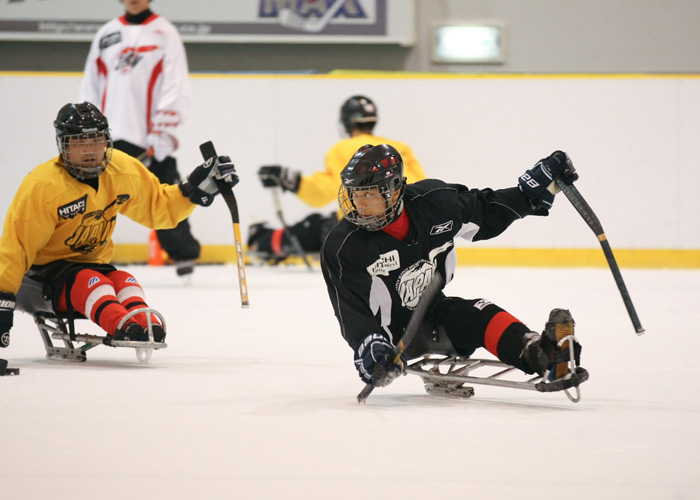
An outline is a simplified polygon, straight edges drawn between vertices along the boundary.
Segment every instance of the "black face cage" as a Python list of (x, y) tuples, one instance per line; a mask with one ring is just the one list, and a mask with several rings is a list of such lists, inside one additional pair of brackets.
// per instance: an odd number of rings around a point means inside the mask
[[(402, 206), (402, 191), (404, 183), (400, 177), (396, 177), (386, 184), (354, 187), (348, 187), (341, 185), (338, 195), (339, 206), (345, 218), (350, 222), (369, 231), (375, 231), (380, 230), (394, 221), (401, 210)], [(369, 217), (361, 216), (352, 199), (360, 196), (379, 199), (384, 203), (385, 209), (381, 212)], [(392, 202), (393, 195), (401, 190), (401, 194), (395, 203)]]
[(113, 142), (109, 131), (63, 135), (57, 137), (57, 146), (67, 171), (77, 178), (96, 178), (103, 172), (111, 161), (113, 150)]

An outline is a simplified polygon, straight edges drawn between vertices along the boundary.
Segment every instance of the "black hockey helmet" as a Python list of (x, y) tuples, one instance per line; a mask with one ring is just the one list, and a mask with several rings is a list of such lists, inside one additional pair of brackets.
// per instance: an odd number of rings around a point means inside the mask
[[(403, 175), (403, 161), (400, 154), (393, 146), (387, 144), (376, 145), (366, 145), (358, 149), (341, 173), (341, 185), (338, 196), (340, 208), (347, 220), (367, 230), (374, 231), (381, 229), (394, 221), (401, 211), (403, 206), (402, 199), (406, 180)], [(363, 210), (360, 206), (359, 198), (363, 199), (362, 203), (374, 200), (382, 200), (381, 211), (374, 212), (369, 215), (363, 214)]]
[(367, 97), (360, 95), (355, 95), (346, 100), (341, 107), (340, 120), (346, 132), (349, 134), (355, 129), (358, 124), (375, 124), (377, 121), (377, 110), (373, 101)]
[(94, 104), (87, 102), (73, 104), (69, 103), (63, 106), (59, 111), (54, 124), (58, 149), (68, 172), (77, 177), (84, 178), (96, 178), (105, 170), (111, 159), (113, 149), (111, 136), (107, 119)]

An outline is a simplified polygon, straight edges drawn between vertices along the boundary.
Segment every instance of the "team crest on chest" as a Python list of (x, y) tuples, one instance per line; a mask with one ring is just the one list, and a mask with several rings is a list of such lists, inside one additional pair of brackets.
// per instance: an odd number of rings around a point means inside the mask
[(431, 281), (436, 267), (430, 262), (426, 260), (420, 260), (403, 271), (400, 275), (395, 286), (401, 299), (402, 306), (412, 310), (417, 306), (421, 294)]
[(82, 197), (69, 203), (59, 207), (57, 211), (59, 217), (65, 219), (72, 219), (76, 216), (80, 214), (85, 213), (86, 209), (87, 201), (87, 195)]

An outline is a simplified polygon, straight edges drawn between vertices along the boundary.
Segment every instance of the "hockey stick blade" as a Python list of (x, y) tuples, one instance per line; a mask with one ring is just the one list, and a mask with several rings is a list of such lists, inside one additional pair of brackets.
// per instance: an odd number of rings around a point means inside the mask
[(593, 231), (597, 237), (601, 246), (613, 276), (637, 335), (642, 335), (645, 331), (641, 324), (613, 253), (598, 217), (574, 185), (565, 183), (560, 177), (555, 181), (567, 198)]
[[(439, 291), (442, 290), (444, 283), (442, 276), (437, 272), (435, 272), (430, 282), (421, 294), (417, 305), (412, 314), (407, 326), (401, 339), (395, 347), (392, 356), (392, 362), (396, 363), (400, 360), (406, 349), (412, 342), (420, 331), (420, 325), (428, 309)], [(366, 403), (367, 399), (377, 385), (377, 381), (386, 375), (379, 372), (375, 369), (372, 382), (368, 383), (358, 395), (357, 400), (359, 404)]]
[[(236, 256), (236, 262), (238, 271), (239, 287), (242, 308), (249, 308), (249, 301), (242, 243), (240, 228), (240, 218), (236, 199), (231, 187), (223, 181), (217, 179), (216, 184), (226, 203), (229, 209), (233, 224), (234, 240)], [(218, 157), (212, 141), (208, 141), (200, 145), (200, 151), (204, 160)]]

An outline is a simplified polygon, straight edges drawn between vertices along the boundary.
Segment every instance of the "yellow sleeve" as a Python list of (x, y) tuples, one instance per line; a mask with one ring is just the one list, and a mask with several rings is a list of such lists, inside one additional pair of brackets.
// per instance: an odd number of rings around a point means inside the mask
[(113, 157), (113, 163), (121, 166), (113, 173), (121, 172), (129, 178), (131, 186), (129, 192), (134, 193), (123, 207), (120, 212), (134, 221), (152, 229), (168, 229), (173, 228), (192, 213), (196, 206), (187, 198), (183, 196), (177, 185), (169, 185), (163, 184), (139, 161), (125, 154), (115, 150)]
[(52, 207), (39, 197), (32, 197), (32, 189), (27, 186), (28, 182), (23, 182), (7, 212), (0, 241), (0, 290), (16, 294), (20, 287), (24, 276), (34, 262), (39, 251), (45, 246), (53, 232), (57, 221)]
[(309, 176), (302, 176), (299, 190), (296, 195), (303, 201), (309, 205), (315, 207), (322, 207), (332, 202), (337, 200), (337, 195), (340, 184), (340, 173), (351, 157), (354, 150), (348, 157), (347, 148), (342, 141), (332, 147), (326, 155), (325, 162), (325, 170), (316, 172)]

